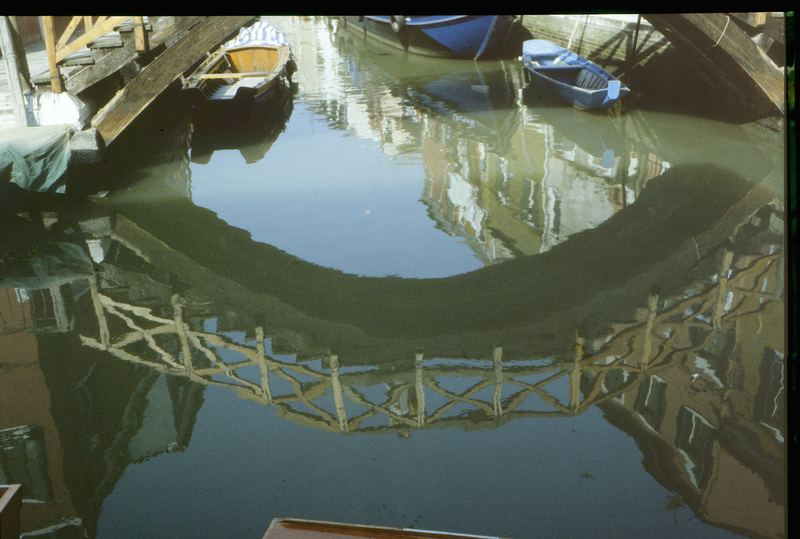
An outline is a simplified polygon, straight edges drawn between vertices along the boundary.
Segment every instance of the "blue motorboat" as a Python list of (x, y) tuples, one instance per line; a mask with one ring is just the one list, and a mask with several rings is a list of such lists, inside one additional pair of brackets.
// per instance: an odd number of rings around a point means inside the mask
[(523, 42), (523, 61), (526, 81), (535, 80), (551, 88), (578, 109), (601, 109), (610, 107), (630, 92), (629, 88), (595, 63), (547, 40), (536, 39)]
[(351, 28), (408, 52), (428, 56), (451, 58), (477, 59), (488, 56), (501, 50), (511, 28), (514, 17), (505, 15), (438, 15), (412, 16), (367, 15), (343, 17), (345, 24)]

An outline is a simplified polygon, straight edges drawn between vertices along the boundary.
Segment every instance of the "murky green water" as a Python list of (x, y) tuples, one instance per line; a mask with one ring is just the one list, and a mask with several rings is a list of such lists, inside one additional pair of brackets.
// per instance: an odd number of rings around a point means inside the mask
[(786, 507), (784, 450), (783, 149), (731, 123), (634, 109), (611, 115), (582, 113), (524, 90), (517, 61), (474, 62), (405, 57), (317, 18), (272, 19), (287, 33), (297, 59), (296, 90), (272, 107), (221, 123), (193, 113), (179, 95), (167, 95), (123, 137), (99, 172), (113, 191), (103, 199), (54, 212), (4, 216), (5, 260), (0, 270), (0, 482), (24, 484), (23, 530), (52, 537), (260, 537), (274, 517), (293, 517), (518, 537), (783, 536)]

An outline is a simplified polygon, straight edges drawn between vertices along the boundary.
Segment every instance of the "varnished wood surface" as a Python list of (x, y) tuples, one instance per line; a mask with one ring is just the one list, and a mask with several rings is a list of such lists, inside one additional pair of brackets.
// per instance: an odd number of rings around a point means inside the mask
[(220, 16), (208, 18), (190, 31), (186, 38), (169, 48), (148, 65), (94, 117), (92, 124), (98, 131), (106, 145), (110, 144), (162, 91), (184, 72), (192, 66), (203, 53), (212, 49), (253, 19), (253, 16)]
[(470, 539), (480, 538), (485, 539), (500, 539), (494, 536), (463, 534), (455, 534), (444, 532), (404, 529), (338, 523), (295, 519), (274, 519), (267, 531), (263, 539), (346, 539), (358, 537), (367, 537), (377, 539)]

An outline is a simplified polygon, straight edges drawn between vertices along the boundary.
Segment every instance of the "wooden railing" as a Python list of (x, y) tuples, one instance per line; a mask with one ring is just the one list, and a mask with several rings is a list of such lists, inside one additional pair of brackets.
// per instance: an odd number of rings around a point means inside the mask
[[(318, 368), (310, 361), (299, 363), (279, 359), (267, 349), (263, 328), (255, 327), (255, 346), (237, 343), (218, 333), (192, 330), (183, 319), (183, 300), (177, 295), (172, 297), (173, 318), (158, 316), (151, 309), (117, 301), (99, 292), (95, 276), (88, 280), (99, 330), (97, 338), (80, 335), (83, 345), (103, 351), (120, 360), (142, 365), (169, 375), (185, 377), (197, 383), (228, 388), (242, 398), (277, 407), (284, 417), (305, 425), (340, 432), (379, 432), (389, 430), (404, 432), (420, 428), (458, 426), (469, 429), (495, 425), (519, 417), (572, 416), (637, 387), (640, 382), (703, 349), (723, 323), (761, 312), (765, 304), (778, 299), (764, 290), (766, 281), (775, 282), (778, 254), (754, 257), (740, 271), (732, 272), (734, 255), (730, 250), (724, 254), (718, 280), (702, 292), (686, 295), (659, 313), (659, 296), (651, 293), (639, 321), (615, 326), (615, 332), (603, 345), (590, 345), (577, 335), (573, 352), (566, 360), (549, 357), (526, 361), (504, 361), (502, 347), (496, 347), (492, 358), (485, 361), (429, 358), (417, 353), (413, 369), (389, 374), (373, 367), (342, 367), (336, 354), (318, 358)], [(130, 331), (112, 338), (110, 317), (120, 320)], [(624, 372), (625, 381), (607, 389), (605, 381), (611, 372)], [(689, 339), (689, 331), (704, 331), (703, 339)], [(248, 380), (247, 368), (258, 370)], [(375, 389), (384, 395), (375, 400)]]
[[(56, 34), (54, 16), (43, 16), (44, 37), (47, 51), (51, 85), (53, 92), (60, 93), (63, 89), (58, 64), (70, 55), (85, 47), (100, 37), (126, 22), (132, 17), (120, 16), (73, 16), (61, 35)], [(143, 16), (134, 16), (133, 21), (136, 50), (141, 51), (147, 50), (146, 37)], [(83, 34), (71, 40), (76, 30), (82, 23), (84, 30)]]

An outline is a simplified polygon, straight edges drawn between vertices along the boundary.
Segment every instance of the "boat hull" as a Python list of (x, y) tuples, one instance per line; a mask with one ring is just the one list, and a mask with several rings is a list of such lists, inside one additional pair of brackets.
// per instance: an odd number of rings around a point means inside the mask
[(587, 59), (545, 40), (531, 40), (523, 44), (523, 62), (526, 80), (548, 88), (579, 109), (585, 110), (610, 108), (630, 92), (629, 88), (599, 66)]
[(184, 81), (183, 89), (191, 94), (196, 104), (214, 107), (222, 107), (248, 105), (269, 100), (278, 92), (290, 84), (292, 72), (297, 69), (288, 46), (248, 46), (229, 48), (223, 46), (212, 55)]
[(427, 56), (447, 58), (477, 59), (496, 55), (500, 52), (511, 27), (513, 17), (502, 15), (468, 16), (409, 16), (398, 30), (397, 24), (392, 24), (392, 16), (348, 16), (342, 18), (348, 28), (365, 33), (365, 37), (371, 37), (407, 52)]

